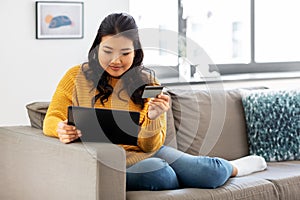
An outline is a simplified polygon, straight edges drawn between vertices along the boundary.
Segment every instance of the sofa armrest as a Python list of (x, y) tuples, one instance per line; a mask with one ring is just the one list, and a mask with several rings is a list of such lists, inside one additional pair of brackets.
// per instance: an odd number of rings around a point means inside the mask
[(13, 126), (9, 127), (0, 127), (0, 155), (1, 159), (0, 170), (1, 183), (0, 188), (0, 199), (78, 199), (82, 200), (95, 199), (125, 199), (126, 187), (125, 179), (126, 163), (126, 158), (124, 148), (111, 144), (91, 144), (79, 143), (63, 144), (57, 138), (53, 138), (43, 135), (42, 130), (26, 126)]

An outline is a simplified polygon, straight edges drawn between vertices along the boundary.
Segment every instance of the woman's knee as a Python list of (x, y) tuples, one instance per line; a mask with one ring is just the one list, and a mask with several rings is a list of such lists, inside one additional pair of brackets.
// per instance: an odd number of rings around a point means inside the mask
[[(230, 176), (232, 171), (232, 167), (229, 162), (223, 159), (206, 157), (197, 156), (191, 157), (184, 160), (181, 164), (181, 171), (177, 170), (180, 165), (177, 163), (173, 163), (179, 165), (174, 168), (177, 174), (178, 178), (181, 183), (183, 187), (209, 188), (216, 188), (222, 185), (227, 181)], [(183, 165), (184, 162), (184, 167)]]
[(127, 169), (126, 180), (127, 190), (161, 190), (174, 189), (179, 188), (179, 185), (176, 174), (172, 168), (171, 168), (167, 162), (159, 158), (149, 158), (135, 164)]

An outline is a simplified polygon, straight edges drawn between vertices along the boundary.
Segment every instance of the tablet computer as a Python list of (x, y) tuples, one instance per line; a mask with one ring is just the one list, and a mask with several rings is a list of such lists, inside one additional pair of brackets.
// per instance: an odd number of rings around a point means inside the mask
[(97, 108), (84, 107), (76, 106), (68, 106), (68, 124), (75, 125), (82, 132), (82, 136), (79, 138), (83, 142), (99, 142), (119, 144), (133, 145), (137, 145), (137, 141), (138, 135), (140, 129), (139, 124), (140, 113), (139, 112), (120, 110)]

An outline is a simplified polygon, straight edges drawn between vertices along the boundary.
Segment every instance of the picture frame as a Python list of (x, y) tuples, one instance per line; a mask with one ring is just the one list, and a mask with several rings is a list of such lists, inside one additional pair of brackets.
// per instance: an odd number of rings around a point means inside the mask
[(79, 39), (83, 38), (84, 34), (83, 27), (83, 17), (84, 6), (83, 2), (69, 2), (47, 1), (36, 1), (36, 39)]

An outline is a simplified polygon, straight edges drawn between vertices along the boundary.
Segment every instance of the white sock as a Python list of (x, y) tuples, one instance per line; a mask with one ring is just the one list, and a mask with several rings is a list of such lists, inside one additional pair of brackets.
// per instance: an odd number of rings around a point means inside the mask
[(231, 164), (237, 168), (238, 172), (237, 171), (237, 176), (243, 176), (256, 172), (261, 171), (267, 168), (267, 165), (265, 160), (263, 157), (255, 155), (251, 155), (249, 156), (244, 157), (234, 160), (230, 161)]

